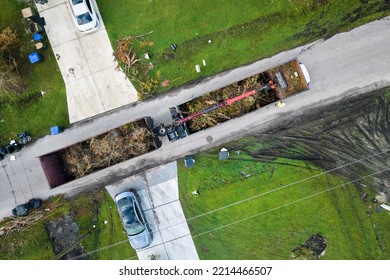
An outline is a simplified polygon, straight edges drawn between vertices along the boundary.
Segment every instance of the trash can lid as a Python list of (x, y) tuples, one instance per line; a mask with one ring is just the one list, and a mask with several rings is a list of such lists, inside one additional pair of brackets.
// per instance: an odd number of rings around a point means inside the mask
[(33, 39), (36, 40), (41, 40), (42, 38), (41, 34), (37, 33), (36, 32), (33, 36)]
[(45, 45), (42, 45), (44, 44), (40, 42), (35, 44), (37, 50), (38, 49), (44, 48), (42, 47)]
[(29, 59), (32, 64), (40, 61), (40, 58), (38, 53), (36, 52), (34, 52), (29, 55)]
[(54, 126), (50, 127), (51, 131), (51, 135), (56, 135), (60, 133), (60, 129), (59, 126)]

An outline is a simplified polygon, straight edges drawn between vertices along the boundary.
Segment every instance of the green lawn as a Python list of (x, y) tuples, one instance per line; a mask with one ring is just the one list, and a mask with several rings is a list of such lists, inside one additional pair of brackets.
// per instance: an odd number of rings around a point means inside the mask
[[(90, 194), (88, 194), (80, 197), (75, 200), (75, 206), (81, 211), (77, 211), (76, 218), (78, 224), (81, 230), (80, 233), (81, 235), (92, 229), (95, 224), (95, 229), (92, 233), (91, 236), (85, 239), (82, 244), (86, 252), (94, 252), (89, 255), (91, 259), (108, 260), (120, 260), (132, 258), (137, 256), (136, 252), (131, 247), (129, 243), (117, 210), (115, 203), (108, 193), (104, 190), (98, 190)], [(106, 225), (104, 221), (108, 222)]]
[[(282, 187), (322, 172), (315, 167), (299, 161), (277, 161), (273, 163), (263, 163), (251, 160), (250, 156), (232, 154), (230, 160), (218, 161), (216, 151), (214, 154), (202, 153), (195, 157), (196, 163), (194, 168), (188, 170), (179, 161), (179, 188), (181, 201), (200, 259), (291, 259), (290, 252), (296, 247), (302, 244), (312, 235), (319, 233), (325, 236), (328, 245), (324, 259), (390, 259), (389, 249), (381, 250), (379, 243), (383, 243), (384, 248), (388, 247), (390, 236), (388, 230), (390, 219), (389, 213), (374, 213), (369, 217), (366, 212), (370, 204), (361, 201), (359, 192), (354, 185), (339, 186), (346, 183), (344, 179), (329, 175), (324, 175), (289, 186)], [(253, 196), (259, 196), (254, 199), (202, 216), (200, 215)], [(198, 188), (200, 195), (196, 196), (191, 193)], [(252, 175), (246, 179), (239, 173)], [(371, 220), (376, 221), (375, 230)], [(375, 196), (370, 192), (370, 198)]]
[[(8, 101), (0, 103), (0, 143), (8, 142), (11, 138), (15, 138), (15, 134), (25, 131), (29, 131), (34, 139), (35, 138), (46, 135), (50, 133), (50, 126), (55, 125), (65, 126), (69, 125), (65, 86), (55, 58), (50, 46), (44, 52), (40, 52), (44, 55), (44, 62), (36, 65), (30, 65), (28, 59), (28, 54), (35, 50), (31, 41), (32, 35), (24, 30), (27, 26), (25, 21), (22, 21), (21, 9), (25, 8), (26, 4), (21, 1), (7, 0), (5, 1), (0, 1), (0, 30), (8, 26), (17, 31), (22, 43), (22, 56), (19, 69), (20, 74), (27, 85), (27, 89), (21, 94), (12, 96)], [(47, 92), (42, 98), (41, 91)]]
[[(216, 154), (203, 153), (196, 156), (196, 166), (187, 170), (179, 160), (179, 182), (180, 198), (200, 259), (290, 259), (290, 251), (314, 234), (321, 233), (327, 239), (327, 250), (324, 259), (389, 259), (390, 234), (388, 230), (390, 223), (390, 214), (386, 211), (376, 212), (377, 204), (373, 204), (371, 200), (375, 195), (369, 192), (369, 202), (363, 202), (360, 198), (361, 193), (352, 185), (339, 186), (346, 183), (343, 179), (329, 175), (323, 175), (288, 187), (284, 186), (322, 172), (316, 168), (299, 161), (277, 161), (273, 163), (264, 163), (253, 161), (247, 155), (231, 155), (232, 160), (218, 161)], [(113, 200), (104, 189), (99, 189), (71, 199), (53, 198), (42, 206), (53, 210), (43, 219), (26, 229), (6, 235), (0, 236), (0, 259), (51, 259), (56, 258), (43, 223), (68, 213), (73, 213), (80, 230), (79, 237), (92, 230), (92, 233), (80, 243), (91, 259), (137, 259), (136, 253), (129, 245)], [(256, 195), (257, 198), (202, 216), (203, 214)], [(201, 192), (198, 197), (191, 193), (197, 189)], [(245, 179), (240, 173), (252, 175)]]
[[(264, 0), (231, 1), (225, 0), (216, 2), (201, 0), (175, 1), (97, 0), (98, 5), (111, 41), (114, 46), (116, 40), (131, 35), (143, 34), (154, 31), (143, 39), (155, 43), (142, 49), (138, 42), (134, 41), (133, 48), (141, 58), (145, 52), (150, 52), (154, 68), (148, 75), (152, 76), (160, 72), (162, 76), (161, 80), (165, 79), (176, 80), (170, 86), (176, 86), (257, 60), (300, 45), (347, 30), (367, 22), (381, 18), (390, 13), (390, 6), (387, 0), (369, 0), (365, 1), (355, 0), (346, 1), (340, 0), (276, 0), (272, 1)], [(194, 67), (197, 63), (201, 65), (204, 58), (207, 63), (207, 67), (202, 67), (202, 72), (197, 74)], [(178, 47), (175, 53), (170, 48), (171, 43), (176, 43)], [(175, 58), (164, 58), (164, 54), (173, 54)], [(162, 91), (168, 88), (158, 90)]]
[[(53, 209), (47, 216), (31, 226), (23, 230), (0, 236), (0, 259), (42, 260), (55, 258), (51, 243), (44, 225), (48, 221), (53, 220), (67, 213), (72, 213), (75, 217), (76, 222), (79, 227), (79, 238), (90, 231), (92, 233), (81, 242), (85, 252), (89, 253), (89, 259), (110, 260), (137, 259), (137, 254), (130, 246), (114, 202), (105, 190), (101, 189), (80, 195), (75, 198), (69, 199), (65, 199), (61, 197), (54, 198), (46, 201), (42, 208), (48, 208)], [(60, 207), (54, 207), (53, 204), (58, 204)]]

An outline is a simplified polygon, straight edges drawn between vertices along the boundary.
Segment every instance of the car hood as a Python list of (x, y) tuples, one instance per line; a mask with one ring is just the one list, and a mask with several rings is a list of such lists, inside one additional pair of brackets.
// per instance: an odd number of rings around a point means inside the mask
[(150, 245), (153, 239), (152, 237), (152, 233), (150, 232), (148, 228), (146, 228), (143, 232), (138, 235), (134, 236), (129, 236), (129, 240), (133, 248), (137, 250), (144, 248)]

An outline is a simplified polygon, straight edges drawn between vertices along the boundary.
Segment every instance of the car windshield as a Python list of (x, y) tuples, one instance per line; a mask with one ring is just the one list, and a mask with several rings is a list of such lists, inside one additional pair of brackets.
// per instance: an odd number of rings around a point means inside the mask
[(83, 0), (72, 0), (72, 4), (75, 5), (79, 4), (83, 2)]
[(136, 235), (142, 232), (145, 228), (145, 227), (138, 219), (135, 212), (132, 201), (131, 197), (126, 197), (121, 199), (117, 202), (120, 210), (123, 221), (126, 231), (129, 236)]
[(91, 22), (92, 21), (92, 17), (91, 16), (88, 12), (77, 16), (76, 15), (77, 22), (79, 25), (83, 25)]

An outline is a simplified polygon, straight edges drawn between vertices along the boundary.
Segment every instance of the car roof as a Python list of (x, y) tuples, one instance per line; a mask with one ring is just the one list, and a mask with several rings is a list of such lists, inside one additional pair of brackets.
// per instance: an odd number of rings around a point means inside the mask
[[(146, 227), (143, 221), (142, 222), (143, 217), (139, 217), (138, 215), (142, 215), (137, 200), (132, 192), (127, 191), (117, 195), (115, 198), (124, 226), (128, 235), (136, 235), (144, 231)], [(135, 230), (139, 230), (135, 232)]]
[(89, 13), (89, 11), (84, 0), (81, 2), (75, 5), (72, 0), (70, 1), (72, 2), (71, 5), (73, 10), (76, 16), (79, 15), (83, 14), (87, 12)]

